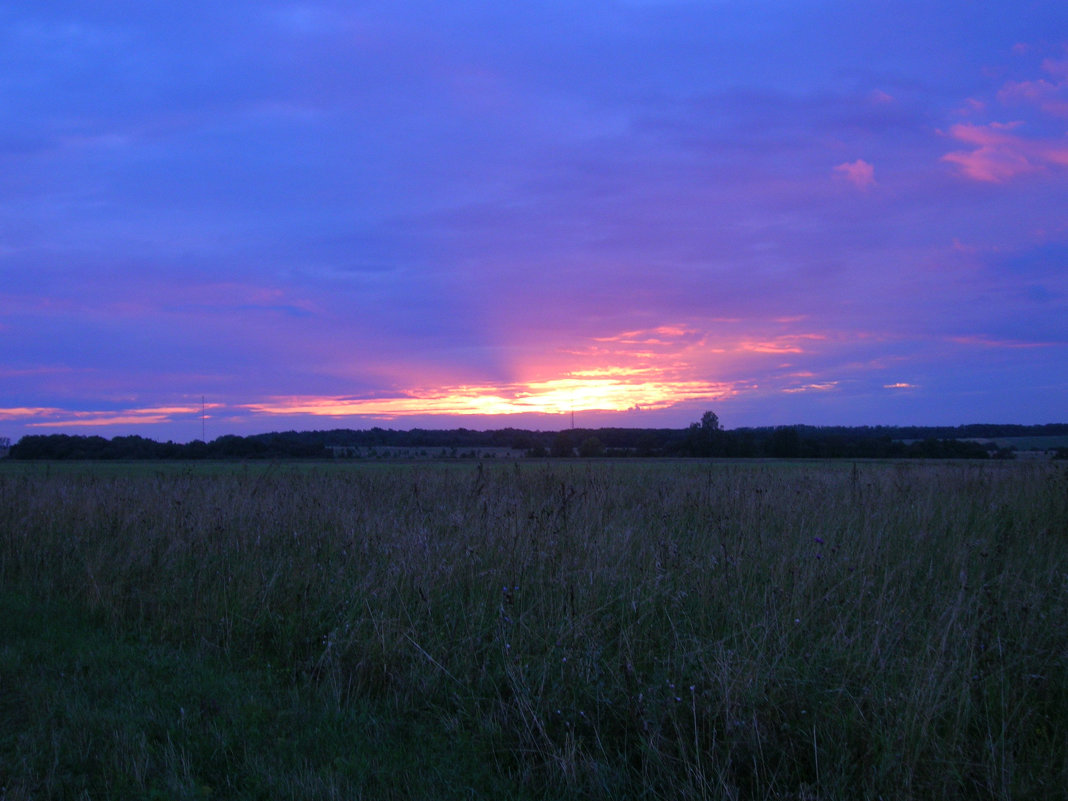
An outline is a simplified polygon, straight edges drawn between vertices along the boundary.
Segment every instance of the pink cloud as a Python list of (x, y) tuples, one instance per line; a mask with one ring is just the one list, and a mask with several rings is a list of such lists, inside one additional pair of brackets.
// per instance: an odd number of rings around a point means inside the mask
[(1044, 70), (1055, 77), (1059, 78), (1063, 81), (1068, 80), (1068, 59), (1062, 60), (1056, 60), (1047, 58), (1043, 62), (1042, 66)]
[(50, 407), (16, 407), (12, 408), (0, 408), (0, 420), (7, 421), (16, 421), (26, 418), (37, 417), (62, 413), (63, 410)]
[(1003, 145), (1015, 141), (1012, 135), (1006, 132), (1011, 131), (1023, 125), (1022, 120), (1005, 123), (994, 122), (987, 125), (959, 124), (952, 127), (950, 133), (957, 139), (966, 143), (981, 146)]
[(1062, 60), (1048, 58), (1042, 61), (1042, 69), (1051, 78), (1038, 78), (1034, 80), (1016, 81), (1007, 81), (997, 95), (999, 102), (1006, 104), (1027, 104), (1036, 107), (1044, 113), (1057, 117), (1068, 118), (1068, 59)]
[[(1023, 121), (993, 122), (985, 124), (960, 123), (949, 129), (949, 135), (971, 148), (947, 153), (942, 160), (957, 165), (962, 175), (976, 181), (1000, 183), (1031, 173), (1044, 171), (1052, 166), (1068, 166), (1068, 137), (1039, 139), (1026, 136), (1022, 131)], [(1005, 82), (997, 93), (999, 104), (1034, 110), (1048, 117), (1068, 118), (1068, 61), (1048, 58), (1041, 63), (1046, 76), (1029, 80)], [(980, 100), (970, 98), (959, 112), (964, 117), (983, 111), (987, 106)], [(1014, 50), (1019, 54), (1027, 53), (1029, 49), (1019, 45)]]
[(959, 165), (964, 176), (978, 181), (999, 183), (1052, 166), (1068, 166), (1068, 142), (1062, 141), (1053, 142), (1027, 139), (1012, 132), (1023, 124), (1017, 121), (1008, 123), (991, 123), (987, 125), (956, 124), (950, 130), (948, 135), (974, 148), (968, 151), (954, 151), (943, 156), (941, 160)]
[(612, 342), (630, 345), (638, 344), (643, 345), (675, 345), (679, 344), (688, 345), (700, 340), (702, 335), (698, 332), (684, 326), (674, 325), (664, 325), (652, 329), (623, 332), (614, 336), (594, 337), (595, 341), (608, 343)]
[(998, 94), (998, 100), (1004, 104), (1019, 103), (1031, 103), (1052, 116), (1068, 117), (1068, 82), (1052, 82), (1045, 79), (1039, 79), (1032, 81), (1011, 81), (1005, 84)]
[(734, 343), (734, 350), (748, 353), (771, 354), (801, 354), (810, 352), (811, 348), (804, 347), (805, 343), (818, 342), (823, 342), (829, 339), (828, 335), (819, 333), (799, 333), (797, 334), (787, 334), (768, 339), (754, 340), (742, 340)]
[(109, 411), (95, 410), (75, 410), (52, 407), (30, 407), (0, 408), (0, 421), (12, 421), (21, 422), (28, 428), (103, 427), (121, 425), (131, 426), (160, 424), (174, 422), (176, 418), (194, 415), (199, 417), (202, 411), (223, 408), (221, 403), (209, 403), (204, 405), (162, 406), (113, 410)]
[(1032, 342), (1017, 340), (1000, 340), (980, 335), (978, 336), (967, 336), (951, 337), (950, 341), (960, 344), (989, 348), (1026, 349), (1050, 347), (1056, 343), (1037, 341)]
[(860, 189), (866, 189), (875, 185), (874, 170), (873, 165), (861, 159), (859, 159), (854, 162), (841, 164), (834, 167), (834, 172), (840, 175)]
[(836, 381), (826, 381), (828, 382), (814, 383), (806, 384), (806, 385), (784, 388), (780, 391), (787, 394), (792, 394), (812, 392), (826, 392), (835, 390), (840, 382)]
[(987, 106), (985, 102), (977, 98), (969, 98), (964, 101), (964, 105), (956, 111), (960, 116), (970, 116), (975, 114), (979, 114), (985, 111)]

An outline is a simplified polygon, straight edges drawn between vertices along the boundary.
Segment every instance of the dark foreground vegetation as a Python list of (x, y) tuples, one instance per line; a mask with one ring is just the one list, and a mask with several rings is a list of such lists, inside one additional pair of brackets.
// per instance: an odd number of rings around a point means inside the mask
[(209, 442), (163, 443), (138, 436), (123, 436), (107, 439), (99, 436), (27, 435), (10, 448), (11, 459), (310, 459), (380, 456), (403, 449), (407, 454), (426, 457), (478, 456), (487, 449), (505, 449), (518, 456), (823, 458), (1013, 458), (1013, 447), (997, 442), (1025, 438), (1059, 444), (1058, 456), (1068, 456), (1068, 424), (1034, 425), (969, 425), (953, 427), (874, 427), (798, 426), (722, 429), (714, 414), (709, 413), (686, 429), (640, 429), (624, 428), (572, 429), (556, 432), (529, 431), (509, 428), (498, 430), (397, 430), (387, 429), (284, 432), (246, 436), (226, 435)]
[(251, 798), (1050, 799), (1068, 787), (1068, 473), (1058, 462), (764, 463), (607, 461), (424, 464), (248, 465), (213, 470), (172, 464), (117, 473), (90, 465), (57, 471), (40, 464), (8, 463), (0, 469), (0, 792), (4, 799)]

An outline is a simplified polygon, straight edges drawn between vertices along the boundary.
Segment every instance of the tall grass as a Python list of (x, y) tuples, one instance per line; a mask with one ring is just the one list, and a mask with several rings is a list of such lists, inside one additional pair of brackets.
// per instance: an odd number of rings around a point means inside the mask
[(366, 697), (487, 746), (494, 769), (550, 796), (760, 799), (905, 798), (1048, 798), (1068, 785), (1068, 473), (1048, 464), (533, 463), (457, 466), (423, 464), (200, 474), (190, 471), (120, 475), (0, 473), (0, 581), (43, 600), (64, 598), (90, 609), (118, 633), (198, 649), (244, 665), (268, 666), (286, 681), (315, 682), (341, 707)]

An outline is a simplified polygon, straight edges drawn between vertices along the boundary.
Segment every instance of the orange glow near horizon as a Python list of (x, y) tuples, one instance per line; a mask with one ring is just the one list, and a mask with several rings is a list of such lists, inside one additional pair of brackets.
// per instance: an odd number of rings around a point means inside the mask
[[(715, 337), (703, 326), (672, 324), (592, 338), (574, 344), (574, 349), (548, 349), (524, 354), (527, 363), (515, 367), (520, 379), (503, 383), (437, 383), (426, 369), (400, 363), (387, 380), (397, 388), (376, 396), (282, 394), (249, 398), (246, 403), (210, 403), (205, 406), (217, 420), (231, 414), (234, 421), (248, 416), (400, 419), (422, 417), (505, 417), (513, 415), (566, 415), (573, 412), (616, 413), (637, 410), (661, 411), (687, 403), (718, 402), (752, 391), (794, 393), (835, 391), (839, 383), (804, 370), (789, 374), (798, 381), (776, 389), (750, 380), (714, 381), (702, 377), (738, 371), (738, 360), (772, 360), (822, 347), (831, 337), (821, 332), (779, 333), (761, 337), (733, 337), (722, 331)], [(0, 409), (0, 420), (22, 418), (32, 428), (96, 427), (152, 425), (200, 415), (203, 407), (195, 402), (182, 405), (88, 411), (51, 408)], [(422, 385), (406, 383), (408, 370), (421, 376)]]
[(654, 410), (663, 409), (688, 400), (719, 399), (737, 394), (737, 389), (728, 384), (702, 381), (629, 381), (618, 378), (600, 377), (600, 370), (593, 375), (498, 387), (465, 385), (389, 398), (299, 397), (279, 397), (266, 402), (242, 405), (248, 410), (259, 414), (282, 415), (302, 414), (337, 417), (359, 415), (391, 418), (415, 415), (480, 415), (491, 416), (527, 413), (546, 414), (563, 414), (572, 411), (624, 411), (637, 408)]

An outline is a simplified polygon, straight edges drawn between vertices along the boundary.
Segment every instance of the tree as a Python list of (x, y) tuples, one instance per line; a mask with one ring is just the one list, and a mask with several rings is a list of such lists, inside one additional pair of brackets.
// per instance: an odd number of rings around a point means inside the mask
[(770, 438), (769, 444), (772, 457), (779, 458), (796, 458), (801, 456), (801, 440), (798, 428), (791, 426), (780, 426), (775, 429)]
[(661, 446), (656, 436), (651, 431), (644, 431), (638, 437), (636, 447), (638, 456), (647, 457), (654, 455)]
[(552, 457), (569, 457), (574, 455), (574, 449), (572, 437), (568, 431), (561, 431), (554, 437), (550, 452)]
[(600, 440), (594, 436), (590, 436), (583, 440), (579, 447), (579, 455), (583, 457), (597, 457), (603, 455), (604, 448)]
[(722, 456), (725, 452), (725, 433), (722, 429), (717, 415), (711, 411), (706, 411), (702, 416), (700, 423), (691, 423), (687, 430), (685, 440), (685, 451), (692, 456)]

